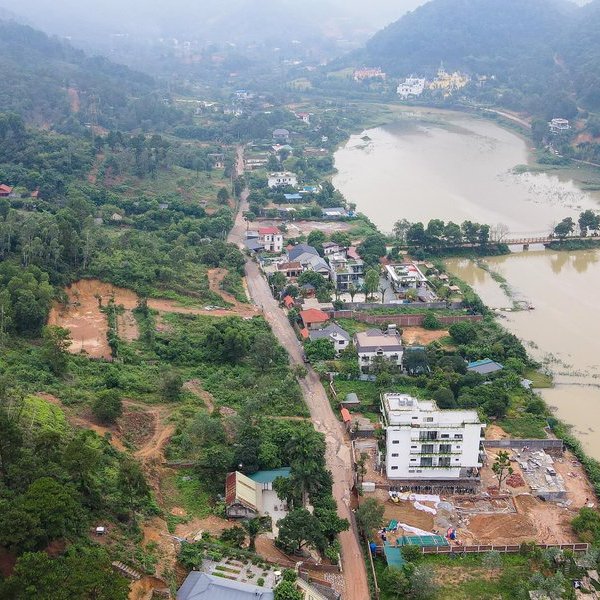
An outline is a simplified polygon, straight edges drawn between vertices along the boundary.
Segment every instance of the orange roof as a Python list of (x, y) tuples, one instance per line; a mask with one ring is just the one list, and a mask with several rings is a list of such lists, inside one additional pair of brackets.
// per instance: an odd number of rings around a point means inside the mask
[(304, 324), (307, 325), (313, 323), (320, 323), (325, 322), (329, 320), (329, 315), (321, 310), (314, 308), (310, 308), (300, 312), (300, 316)]
[(0, 192), (2, 192), (11, 193), (13, 188), (5, 184), (0, 184)]
[(288, 295), (284, 297), (283, 302), (286, 307), (289, 308), (294, 305), (294, 299), (290, 296)]
[(279, 229), (277, 227), (271, 226), (269, 227), (265, 227), (259, 228), (259, 235), (277, 235), (281, 233)]
[(300, 331), (300, 333), (302, 338), (304, 339), (308, 339), (309, 337), (309, 333), (308, 329), (304, 328)]
[(346, 408), (342, 408), (340, 412), (344, 423), (347, 423), (351, 421), (351, 415), (348, 409)]

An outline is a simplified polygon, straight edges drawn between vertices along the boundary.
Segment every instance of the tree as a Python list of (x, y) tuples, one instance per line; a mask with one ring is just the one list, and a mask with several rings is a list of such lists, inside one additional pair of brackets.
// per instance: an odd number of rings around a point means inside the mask
[(228, 204), (230, 197), (229, 191), (225, 187), (221, 187), (218, 192), (217, 195), (217, 200), (219, 204)]
[(578, 515), (572, 521), (572, 525), (574, 530), (579, 536), (583, 542), (598, 544), (600, 541), (600, 513), (595, 509), (584, 507), (579, 510)]
[(405, 243), (406, 241), (407, 233), (411, 225), (407, 219), (402, 219), (395, 222), (393, 229), (393, 233), (396, 239), (401, 243)]
[(303, 508), (295, 508), (285, 517), (278, 522), (278, 526), (279, 530), (277, 540), (277, 544), (287, 552), (294, 553), (299, 553), (306, 546), (317, 548), (324, 546), (324, 539), (318, 519), (307, 510)]
[(355, 514), (357, 523), (360, 529), (366, 537), (370, 537), (374, 530), (381, 528), (383, 522), (384, 506), (375, 499), (373, 498), (369, 498), (362, 503), (356, 511)]
[(268, 333), (259, 333), (255, 338), (250, 351), (250, 357), (257, 369), (264, 372), (276, 365), (281, 354), (278, 347), (275, 342), (272, 335)]
[(468, 344), (474, 341), (477, 337), (477, 330), (474, 324), (466, 320), (454, 324), (449, 327), (449, 333), (453, 340), (458, 344)]
[(283, 273), (278, 271), (269, 276), (268, 280), (272, 290), (275, 297), (279, 296), (280, 292), (283, 290), (287, 283), (287, 279)]
[(274, 600), (302, 600), (303, 596), (301, 592), (296, 588), (295, 584), (289, 581), (284, 580), (275, 588), (274, 593)]
[(454, 394), (451, 389), (445, 388), (440, 388), (432, 393), (432, 397), (436, 402), (439, 408), (445, 409), (449, 409), (454, 408), (457, 406)]
[(67, 352), (72, 342), (69, 330), (61, 327), (53, 326), (45, 326), (42, 331), (43, 340), (42, 351), (42, 357), (55, 375), (60, 376), (65, 374), (67, 370), (68, 364)]
[(162, 390), (162, 395), (165, 401), (172, 402), (179, 400), (183, 389), (183, 380), (180, 374), (172, 370), (163, 374), (161, 385)]
[(256, 538), (260, 532), (261, 528), (261, 524), (260, 519), (256, 518), (251, 519), (242, 521), (242, 525), (246, 531), (248, 535), (249, 539), (249, 549), (254, 551), (255, 547), (255, 542)]
[(315, 340), (310, 340), (305, 343), (304, 347), (306, 355), (312, 363), (325, 360), (332, 360), (335, 356), (335, 348), (333, 343), (330, 339), (320, 338)]
[(234, 526), (234, 527), (223, 530), (219, 538), (222, 541), (233, 546), (241, 548), (245, 541), (246, 535), (244, 529), (238, 526)]
[(372, 267), (378, 265), (380, 258), (386, 255), (386, 239), (382, 234), (378, 233), (367, 236), (368, 237), (358, 246), (358, 251), (365, 264)]
[(102, 422), (108, 424), (113, 424), (122, 415), (123, 409), (122, 401), (119, 391), (113, 388), (99, 392), (92, 405), (92, 411), (97, 419)]
[(202, 453), (195, 466), (195, 470), (199, 477), (206, 485), (209, 490), (216, 492), (222, 492), (225, 481), (226, 474), (230, 471), (234, 463), (234, 451), (229, 447), (222, 445), (215, 445), (204, 448)]
[(501, 490), (502, 483), (506, 476), (510, 476), (513, 472), (513, 468), (512, 468), (509, 454), (505, 451), (500, 451), (494, 461), (492, 468), (493, 472), (497, 475), (498, 479), (498, 486)]
[(411, 375), (426, 373), (429, 368), (427, 354), (425, 350), (421, 348), (407, 348), (404, 353), (402, 359), (404, 369)]
[(319, 230), (315, 229), (310, 232), (307, 238), (307, 243), (317, 249), (322, 246), (322, 245), (327, 239), (325, 233)]
[(569, 235), (574, 231), (575, 225), (574, 221), (570, 216), (564, 219), (554, 227), (554, 231), (555, 235), (561, 239), (563, 239)]
[(415, 562), (422, 558), (422, 551), (420, 547), (415, 545), (406, 545), (401, 548), (401, 552), (404, 559), (408, 562)]
[(579, 226), (580, 230), (582, 236), (586, 236), (588, 230), (597, 231), (600, 227), (600, 216), (595, 213), (591, 210), (586, 210), (580, 214), (578, 221)]
[(435, 573), (432, 568), (424, 564), (415, 566), (409, 576), (410, 588), (410, 593), (409, 597), (418, 600), (429, 600), (436, 597), (439, 587), (436, 581)]
[(385, 302), (385, 295), (387, 290), (387, 286), (385, 285), (381, 285), (379, 288), (379, 290), (381, 298), (381, 303), (384, 304)]
[(429, 312), (424, 318), (422, 322), (422, 326), (426, 329), (431, 330), (441, 329), (443, 326), (439, 319), (433, 313)]
[(378, 269), (372, 268), (366, 272), (364, 285), (366, 294), (367, 296), (371, 296), (375, 293), (378, 288), (379, 284), (380, 274)]
[(379, 579), (379, 583), (382, 591), (385, 592), (386, 596), (397, 600), (402, 600), (406, 598), (410, 591), (410, 584), (404, 570), (393, 567), (386, 567)]
[(354, 303), (354, 299), (355, 295), (359, 292), (359, 290), (354, 284), (350, 284), (348, 287), (348, 292), (351, 298), (351, 302)]

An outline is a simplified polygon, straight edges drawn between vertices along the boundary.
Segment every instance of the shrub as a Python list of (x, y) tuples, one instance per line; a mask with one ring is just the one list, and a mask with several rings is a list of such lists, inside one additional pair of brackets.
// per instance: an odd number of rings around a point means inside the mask
[(423, 328), (430, 330), (442, 329), (442, 324), (436, 316), (432, 313), (428, 313), (424, 318), (422, 324)]
[(422, 556), (422, 551), (419, 546), (411, 545), (406, 545), (401, 548), (401, 552), (404, 559), (409, 562), (415, 562), (419, 560)]
[(121, 416), (123, 411), (122, 402), (119, 392), (115, 389), (103, 390), (98, 394), (92, 406), (92, 411), (97, 419), (104, 423), (110, 424), (115, 423), (117, 419)]

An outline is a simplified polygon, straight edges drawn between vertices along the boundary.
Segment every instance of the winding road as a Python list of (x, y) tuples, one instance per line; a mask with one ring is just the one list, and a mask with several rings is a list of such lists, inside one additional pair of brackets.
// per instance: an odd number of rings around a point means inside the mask
[[(342, 564), (345, 586), (344, 600), (366, 600), (370, 597), (365, 564), (360, 546), (359, 537), (350, 503), (353, 480), (350, 446), (341, 424), (334, 413), (324, 388), (318, 376), (309, 366), (306, 378), (299, 380), (305, 402), (309, 409), (315, 429), (324, 434), (326, 441), (326, 460), (333, 477), (333, 494), (337, 503), (339, 516), (348, 519), (351, 524), (351, 529), (339, 535), (342, 548)], [(254, 261), (247, 259), (245, 268), (248, 288), (251, 299), (262, 311), (274, 334), (289, 354), (291, 365), (304, 365), (301, 345), (285, 314), (273, 297), (268, 284)], [(234, 226), (228, 237), (228, 241), (242, 248), (245, 237), (246, 223), (242, 213), (247, 210), (248, 189), (241, 196)], [(238, 149), (238, 173), (243, 173), (243, 149)]]

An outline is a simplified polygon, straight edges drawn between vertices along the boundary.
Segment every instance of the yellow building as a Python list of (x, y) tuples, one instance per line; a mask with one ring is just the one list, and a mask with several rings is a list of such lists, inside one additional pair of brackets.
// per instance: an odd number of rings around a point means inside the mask
[(430, 90), (441, 90), (445, 92), (445, 96), (450, 95), (451, 93), (464, 87), (468, 84), (470, 80), (469, 76), (460, 72), (456, 71), (451, 74), (447, 73), (442, 65), (438, 70), (436, 78), (427, 85)]

